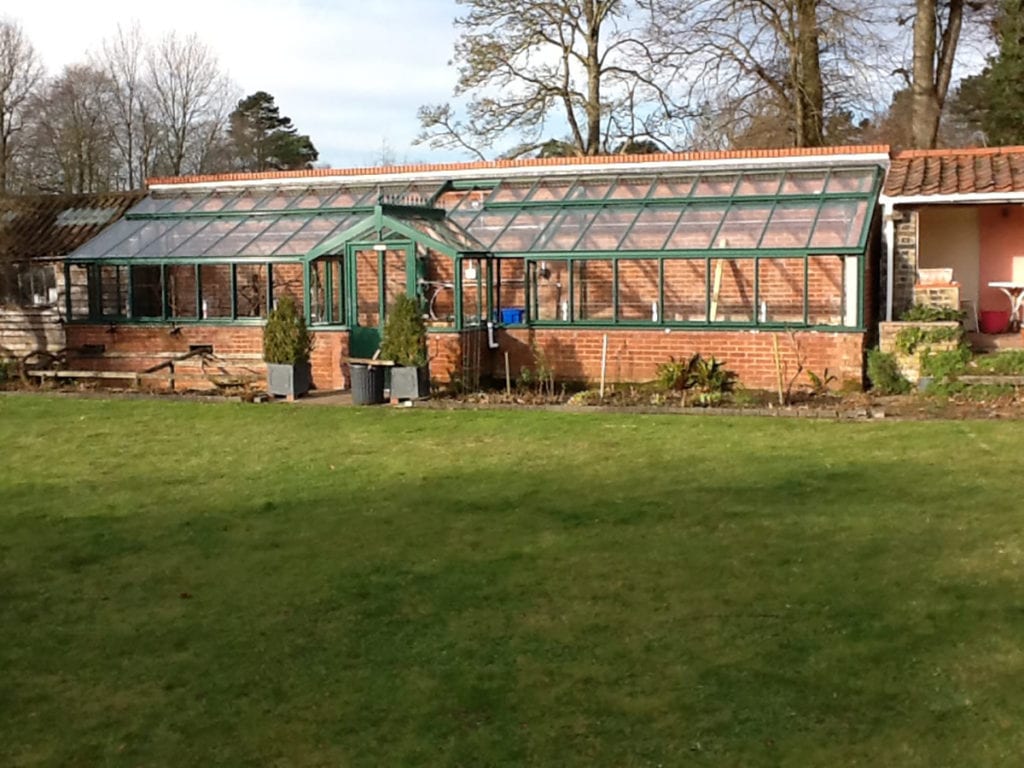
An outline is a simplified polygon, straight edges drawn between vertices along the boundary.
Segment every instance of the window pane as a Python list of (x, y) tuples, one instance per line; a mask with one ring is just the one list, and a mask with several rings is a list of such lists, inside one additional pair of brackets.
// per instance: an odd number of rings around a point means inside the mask
[(782, 177), (782, 173), (764, 173), (748, 173), (742, 175), (734, 193), (738, 196), (769, 195), (774, 195), (779, 188)]
[(498, 314), (499, 321), (504, 324), (517, 324), (525, 321), (525, 275), (524, 262), (520, 259), (497, 259), (495, 263), (495, 273)]
[(722, 207), (698, 206), (689, 206), (683, 212), (665, 247), (669, 250), (705, 250), (709, 248), (712, 240), (722, 221), (725, 211)]
[(327, 322), (327, 300), (326, 287), (328, 264), (323, 260), (316, 260), (310, 266), (310, 316), (312, 324), (322, 324)]
[(843, 260), (836, 256), (811, 256), (808, 260), (808, 322), (812, 325), (841, 325), (843, 320)]
[(222, 192), (215, 192), (201, 198), (188, 212), (216, 212), (221, 210), (227, 205), (231, 203), (239, 194), (236, 190), (228, 193)]
[(359, 187), (355, 188), (345, 188), (328, 198), (322, 206), (326, 208), (346, 208), (355, 207), (366, 204), (371, 204), (376, 192), (376, 188), (370, 187)]
[(161, 214), (172, 213), (181, 213), (187, 211), (192, 208), (203, 199), (204, 195), (198, 195), (185, 193), (172, 196), (163, 200), (161, 205), (157, 208), (156, 212)]
[(316, 209), (321, 207), (325, 207), (324, 203), (332, 197), (334, 190), (320, 189), (311, 187), (292, 198), (287, 207), (289, 209)]
[(651, 189), (654, 181), (653, 177), (621, 177), (608, 195), (608, 199), (621, 200), (639, 200), (645, 198)]
[(712, 289), (710, 305), (710, 322), (743, 322), (748, 323), (754, 321), (754, 259), (713, 259), (711, 263), (712, 275)]
[(426, 282), (421, 289), (422, 295), (427, 307), (429, 322), (433, 325), (442, 327), (453, 325), (455, 305), (454, 298), (454, 263), (452, 259), (431, 253), (424, 262), (424, 278)]
[(69, 269), (69, 286), (71, 305), (71, 319), (86, 319), (90, 318), (89, 303), (89, 267), (85, 265), (71, 265)]
[(581, 211), (567, 210), (558, 214), (532, 249), (536, 251), (567, 251), (572, 250), (583, 231), (596, 214), (592, 211)]
[(356, 322), (359, 327), (379, 327), (381, 323), (380, 308), (380, 273), (378, 253), (371, 249), (362, 249), (355, 254), (356, 268)]
[(613, 311), (613, 263), (609, 260), (578, 260), (573, 263), (573, 290), (574, 298), (573, 319), (580, 321), (612, 321), (614, 316)]
[(201, 257), (207, 256), (212, 248), (226, 235), (233, 231), (239, 224), (238, 220), (226, 219), (216, 219), (214, 220), (206, 220), (206, 226), (199, 229), (190, 237), (181, 241), (173, 250), (160, 253), (153, 253), (153, 246), (146, 247), (149, 255), (158, 256), (162, 255), (180, 258)]
[(520, 202), (525, 199), (532, 189), (536, 180), (529, 180), (527, 181), (509, 181), (503, 182), (495, 189), (487, 203), (495, 203)]
[(603, 200), (613, 185), (615, 180), (612, 178), (598, 179), (588, 178), (582, 178), (577, 181), (576, 186), (571, 190), (567, 198), (573, 200)]
[(303, 276), (304, 266), (300, 264), (270, 264), (272, 278), (273, 292), (273, 306), (277, 306), (281, 298), (288, 296), (292, 298), (300, 312), (304, 312), (303, 283)]
[(540, 181), (527, 198), (529, 202), (537, 203), (544, 202), (554, 202), (561, 201), (566, 195), (574, 183), (574, 179), (549, 179)]
[(404, 249), (388, 249), (384, 255), (384, 300), (385, 314), (389, 311), (398, 296), (407, 294), (406, 259), (406, 253)]
[(130, 277), (132, 285), (132, 317), (139, 318), (159, 318), (163, 316), (161, 270), (160, 266), (135, 265), (130, 268)]
[(251, 189), (243, 191), (238, 197), (225, 205), (224, 211), (247, 211), (256, 209), (262, 201), (270, 195), (272, 191), (263, 187), (262, 189)]
[(99, 268), (100, 274), (101, 296), (101, 314), (105, 317), (126, 317), (128, 313), (128, 268), (119, 266), (102, 266)]
[(807, 244), (818, 207), (818, 201), (808, 203), (779, 203), (775, 208), (761, 242), (761, 248), (804, 248)]
[(515, 211), (504, 211), (484, 212), (475, 217), (469, 227), (469, 232), (481, 242), (485, 247), (493, 249), (495, 240), (508, 225), (514, 216)]
[(858, 244), (864, 229), (867, 210), (867, 201), (834, 201), (823, 204), (811, 240), (811, 247), (852, 247)]
[(825, 193), (865, 193), (871, 190), (874, 180), (875, 172), (871, 169), (856, 169), (840, 170), (831, 171)]
[(702, 322), (706, 320), (706, 262), (702, 259), (666, 259), (664, 263), (664, 294), (663, 317), (666, 322)]
[(200, 278), (202, 302), (201, 307), (201, 314), (203, 318), (231, 318), (231, 265), (219, 264), (202, 264), (200, 268)]
[(285, 217), (275, 221), (255, 238), (245, 247), (242, 255), (251, 256), (270, 256), (290, 237), (302, 226), (305, 220), (295, 217)]
[(533, 306), (532, 317), (538, 320), (553, 321), (557, 320), (568, 321), (569, 317), (568, 295), (569, 275), (569, 262), (565, 260), (547, 260), (549, 261), (531, 262), (531, 299)]
[(332, 314), (331, 321), (335, 324), (348, 324), (345, 301), (345, 288), (343, 262), (341, 258), (328, 260), (329, 267), (331, 271), (331, 294), (330, 301)]
[(169, 317), (177, 319), (196, 319), (198, 316), (196, 300), (196, 274), (194, 265), (172, 265), (166, 267), (167, 292)]
[(605, 208), (596, 215), (577, 247), (578, 250), (604, 250), (611, 251), (616, 250), (625, 233), (637, 216), (638, 210), (634, 209), (610, 208)]
[(659, 297), (659, 270), (658, 261), (654, 259), (623, 259), (618, 262), (618, 316), (621, 321), (636, 321), (660, 322)]
[(663, 177), (656, 180), (653, 186), (650, 197), (653, 199), (662, 198), (679, 198), (688, 196), (693, 188), (696, 177), (683, 177), (665, 178)]
[(803, 323), (804, 297), (804, 260), (799, 258), (772, 258), (759, 260), (758, 268), (759, 272), (758, 293), (759, 297), (758, 320), (763, 323)]
[[(335, 217), (316, 216), (300, 222), (300, 226), (287, 240), (274, 251), (274, 255), (302, 256), (306, 254), (325, 240), (337, 229), (339, 222)], [(347, 216), (344, 221), (348, 222)]]
[(217, 241), (206, 248), (205, 255), (212, 257), (237, 257), (244, 252), (247, 245), (260, 233), (269, 227), (273, 220), (264, 218), (253, 218), (251, 219), (244, 219)]
[(757, 246), (772, 210), (771, 205), (737, 205), (730, 207), (720, 230), (717, 235), (717, 246), (723, 248), (753, 248)]
[(241, 264), (236, 266), (236, 293), (237, 317), (257, 318), (266, 316), (267, 308), (267, 264)]
[(620, 246), (621, 250), (635, 250), (658, 251), (662, 249), (680, 214), (678, 209), (673, 207), (660, 208), (645, 208), (637, 217), (625, 239)]
[(462, 322), (464, 326), (477, 326), (483, 323), (483, 268), (480, 259), (466, 259), (461, 262), (462, 272)]

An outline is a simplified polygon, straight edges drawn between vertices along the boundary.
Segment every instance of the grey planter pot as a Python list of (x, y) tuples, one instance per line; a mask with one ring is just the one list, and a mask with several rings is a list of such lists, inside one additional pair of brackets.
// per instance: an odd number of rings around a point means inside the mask
[(351, 394), (354, 405), (377, 405), (385, 402), (384, 393), (384, 370), (382, 366), (357, 363), (350, 363)]
[(392, 399), (403, 400), (415, 400), (428, 398), (430, 394), (429, 366), (416, 367), (394, 366), (391, 370), (391, 384), (390, 395)]
[(268, 393), (274, 396), (282, 396), (294, 399), (307, 393), (312, 386), (311, 364), (307, 362), (293, 365), (267, 363), (268, 381)]

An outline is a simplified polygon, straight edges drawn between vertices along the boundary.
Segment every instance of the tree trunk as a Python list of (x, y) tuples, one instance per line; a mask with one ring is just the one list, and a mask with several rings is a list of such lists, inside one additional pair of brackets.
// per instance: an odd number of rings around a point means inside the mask
[(824, 144), (823, 125), (824, 93), (820, 63), (820, 45), (817, 20), (818, 0), (797, 0), (797, 11), (798, 15), (796, 99), (798, 104), (797, 147), (816, 147)]
[(949, 0), (949, 9), (945, 28), (940, 30), (938, 18), (938, 0), (916, 0), (916, 13), (913, 30), (912, 102), (912, 143), (915, 148), (932, 148), (936, 146), (941, 116), (951, 79), (963, 18), (963, 0)]
[(603, 15), (595, 2), (587, 2), (587, 56), (586, 60), (587, 78), (587, 101), (585, 107), (587, 122), (586, 143), (584, 149), (584, 155), (601, 155), (601, 81), (600, 28)]

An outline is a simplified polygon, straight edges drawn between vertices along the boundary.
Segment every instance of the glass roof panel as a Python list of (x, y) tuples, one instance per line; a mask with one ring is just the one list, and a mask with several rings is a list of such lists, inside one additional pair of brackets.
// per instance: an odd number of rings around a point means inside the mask
[(596, 215), (597, 211), (582, 209), (568, 209), (560, 212), (554, 219), (539, 239), (534, 245), (533, 250), (540, 251), (571, 251), (583, 232)]
[(192, 237), (184, 240), (173, 250), (160, 253), (145, 254), (159, 256), (163, 255), (178, 258), (187, 258), (206, 257), (213, 246), (236, 228), (242, 223), (237, 219), (223, 218), (208, 219), (192, 220), (199, 222), (205, 221), (207, 226), (197, 230)]
[(693, 197), (726, 197), (731, 196), (739, 180), (737, 175), (731, 174), (726, 175), (718, 174), (710, 174), (706, 175), (702, 175), (695, 185), (693, 191)]
[(486, 202), (487, 204), (500, 203), (520, 202), (526, 198), (536, 182), (533, 178), (525, 181), (519, 180), (501, 182), (494, 190)]
[(875, 168), (861, 168), (859, 169), (836, 169), (831, 172), (825, 191), (827, 193), (867, 193), (871, 191), (875, 178)]
[(568, 200), (603, 200), (616, 181), (614, 178), (595, 178), (583, 177), (578, 179), (576, 185), (571, 189), (566, 198)]
[(623, 236), (638, 214), (640, 209), (633, 207), (608, 207), (602, 209), (593, 220), (577, 247), (578, 250), (603, 250), (612, 251), (616, 249)]
[(779, 192), (784, 195), (817, 195), (823, 192), (828, 171), (791, 171), (786, 174)]
[(672, 207), (650, 207), (642, 210), (623, 240), (620, 247), (625, 250), (661, 250), (667, 238), (680, 216), (680, 208)]
[(296, 210), (317, 209), (325, 206), (326, 202), (336, 190), (332, 188), (328, 189), (323, 187), (308, 187), (293, 198), (287, 205), (287, 209), (292, 210)]
[(140, 243), (131, 255), (135, 257), (161, 257), (169, 254), (213, 221), (207, 218), (197, 218), (195, 219), (183, 219), (159, 220), (151, 223), (163, 225), (153, 238), (144, 244)]
[(304, 220), (301, 227), (297, 230), (272, 253), (276, 256), (300, 256), (305, 255), (314, 248), (332, 236), (335, 232), (354, 224), (362, 216), (354, 215), (317, 216)]
[(147, 222), (143, 220), (133, 219), (121, 219), (102, 231), (99, 235), (81, 246), (73, 252), (72, 257), (88, 257), (113, 256), (117, 254), (119, 245), (128, 238), (136, 234), (146, 226)]
[(487, 250), (484, 246), (469, 234), (450, 222), (444, 220), (418, 217), (402, 217), (400, 220), (432, 240), (445, 244), (457, 251), (470, 252), (479, 252)]
[(232, 257), (244, 252), (246, 247), (253, 239), (270, 226), (274, 219), (263, 217), (255, 217), (241, 220), (236, 227), (215, 243), (211, 244), (203, 255), (213, 257)]
[(185, 193), (172, 196), (164, 199), (163, 203), (156, 209), (155, 213), (165, 214), (168, 213), (181, 213), (189, 210), (205, 196)]
[(496, 211), (485, 211), (475, 218), (467, 228), (469, 232), (486, 247), (493, 250), (495, 240), (507, 226), (516, 214), (515, 210), (498, 210)]
[(813, 248), (834, 247), (853, 247), (859, 244), (867, 219), (867, 201), (838, 200), (826, 202), (822, 205), (810, 244)]
[(611, 200), (637, 200), (645, 198), (651, 189), (654, 180), (651, 176), (639, 177), (624, 176), (619, 178), (615, 185), (609, 193), (606, 199)]
[(744, 173), (741, 177), (735, 190), (736, 196), (775, 195), (780, 186), (783, 176), (782, 172), (761, 172), (759, 173)]
[(530, 203), (550, 202), (558, 202), (563, 200), (569, 192), (575, 182), (575, 178), (553, 178), (540, 180), (526, 199)]
[(798, 202), (783, 202), (777, 204), (761, 240), (761, 248), (803, 248), (807, 245), (818, 209), (820, 201)]
[[(120, 243), (114, 245), (113, 249), (104, 255), (108, 255), (112, 257), (134, 257), (149, 243), (156, 238), (163, 236), (170, 230), (185, 222), (177, 219), (159, 219), (157, 220), (142, 221), (142, 226), (131, 234)], [(195, 231), (191, 228), (189, 234)]]
[(289, 193), (289, 190), (282, 188), (278, 188), (259, 202), (257, 210), (264, 211), (273, 211), (284, 210), (292, 200), (293, 195)]
[(249, 256), (269, 256), (306, 223), (303, 218), (290, 216), (276, 219), (244, 248), (240, 255)]
[(245, 189), (239, 196), (224, 207), (223, 211), (246, 211), (258, 209), (263, 200), (273, 195), (273, 190), (265, 188), (259, 189)]
[(772, 212), (772, 203), (758, 204), (734, 205), (729, 207), (717, 236), (717, 246), (723, 248), (752, 248), (756, 247)]
[(197, 212), (216, 212), (221, 210), (240, 194), (236, 191), (225, 192), (221, 191), (216, 191), (199, 199), (193, 207), (189, 209), (188, 213)]
[(153, 195), (149, 195), (130, 209), (128, 213), (137, 214), (149, 214), (153, 213), (166, 203), (166, 199)]
[(679, 198), (688, 196), (693, 188), (696, 177), (689, 176), (684, 177), (660, 177), (655, 181), (651, 193), (651, 199), (666, 198)]
[(726, 208), (714, 205), (691, 205), (684, 210), (677, 225), (666, 243), (665, 248), (669, 250), (704, 250), (709, 248), (726, 212)]
[(497, 252), (520, 252), (529, 250), (533, 242), (558, 212), (549, 210), (528, 210), (521, 210), (495, 243), (491, 244), (490, 250)]

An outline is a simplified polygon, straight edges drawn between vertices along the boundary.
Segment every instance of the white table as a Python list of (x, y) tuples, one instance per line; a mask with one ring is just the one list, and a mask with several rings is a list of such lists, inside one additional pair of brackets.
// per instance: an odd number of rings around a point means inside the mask
[(995, 281), (987, 283), (989, 287), (999, 289), (1006, 295), (1010, 302), (1011, 306), (1011, 321), (1010, 319), (1011, 330), (1016, 331), (1020, 329), (1021, 325), (1021, 309), (1024, 304), (1024, 283), (1019, 283), (1011, 281)]

